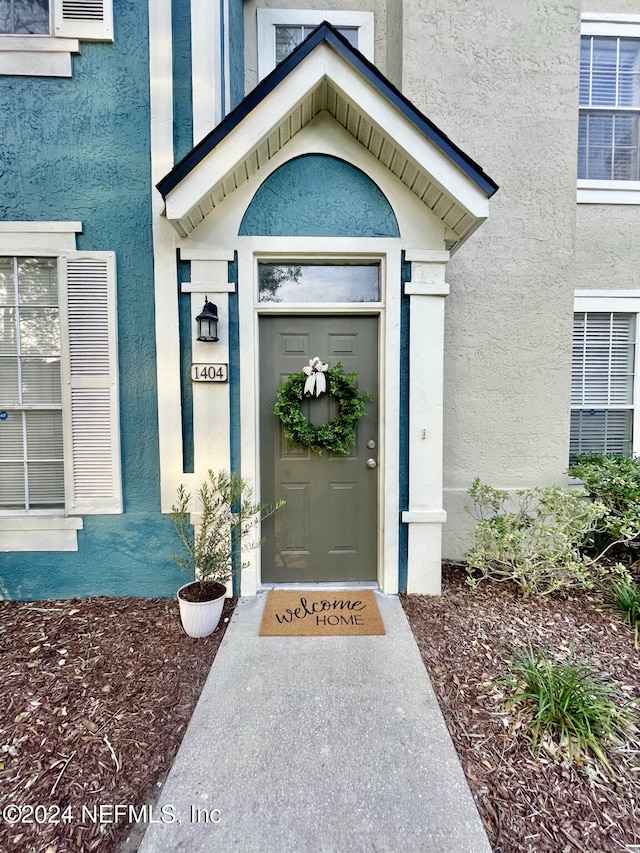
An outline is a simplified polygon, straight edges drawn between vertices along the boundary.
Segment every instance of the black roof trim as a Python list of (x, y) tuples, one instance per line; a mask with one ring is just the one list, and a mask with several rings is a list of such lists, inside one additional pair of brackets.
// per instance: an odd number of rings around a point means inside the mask
[(324, 21), (267, 76), (156, 185), (164, 198), (250, 113), (324, 40), (329, 44), (370, 82), (410, 121), (473, 181), (489, 199), (499, 187), (484, 171), (425, 116), (358, 51), (328, 22)]

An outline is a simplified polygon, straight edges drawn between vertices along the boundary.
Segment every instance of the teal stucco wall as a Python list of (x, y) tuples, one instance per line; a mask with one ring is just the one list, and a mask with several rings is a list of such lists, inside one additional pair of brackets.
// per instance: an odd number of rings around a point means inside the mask
[(260, 186), (247, 209), (240, 226), (240, 235), (299, 236), (398, 237), (399, 233), (397, 222), (391, 206), (377, 185), (363, 172), (345, 161), (328, 155), (308, 154), (290, 160), (273, 172)]
[(227, 112), (234, 108), (244, 97), (244, 0), (229, 0), (229, 70), (230, 78), (229, 82), (230, 102)]
[(186, 579), (170, 558), (177, 545), (169, 517), (160, 515), (151, 215), (148, 52), (146, 38), (148, 1), (132, 0), (115, 4), (115, 44), (81, 43), (81, 54), (73, 58), (73, 76), (69, 79), (18, 77), (0, 78), (0, 220), (81, 220), (85, 229), (76, 246), (83, 250), (115, 250), (117, 265), (121, 427), (124, 515), (85, 516), (77, 553), (0, 553), (0, 577), (11, 597), (28, 599), (100, 595), (171, 596)]

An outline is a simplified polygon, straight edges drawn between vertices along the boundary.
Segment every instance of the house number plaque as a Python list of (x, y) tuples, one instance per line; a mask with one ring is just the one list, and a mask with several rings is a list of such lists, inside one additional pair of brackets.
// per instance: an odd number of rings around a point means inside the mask
[(203, 382), (226, 382), (228, 379), (228, 364), (209, 364), (193, 363), (191, 366), (191, 375), (192, 381)]

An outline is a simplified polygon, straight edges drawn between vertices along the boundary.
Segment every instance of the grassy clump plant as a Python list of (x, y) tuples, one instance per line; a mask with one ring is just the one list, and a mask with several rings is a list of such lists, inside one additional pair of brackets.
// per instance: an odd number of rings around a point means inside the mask
[(622, 577), (615, 580), (611, 583), (609, 595), (610, 599), (613, 604), (624, 616), (624, 621), (635, 631), (635, 647), (638, 648), (638, 637), (640, 625), (640, 590), (635, 582), (629, 577)]
[(533, 751), (537, 751), (545, 740), (550, 740), (557, 745), (570, 763), (583, 764), (588, 755), (595, 757), (609, 776), (613, 778), (613, 772), (606, 752), (607, 748), (621, 741), (630, 731), (634, 715), (629, 708), (619, 706), (614, 699), (623, 697), (616, 684), (607, 682), (584, 658), (575, 656), (572, 649), (566, 661), (553, 660), (545, 651), (534, 651), (530, 646), (512, 660), (512, 675), (506, 680), (515, 692), (507, 702), (507, 707), (518, 707), (523, 710), (526, 721), (525, 730), (531, 738)]
[(467, 555), (468, 582), (473, 585), (484, 578), (515, 583), (524, 596), (535, 594), (543, 595), (571, 587), (592, 588), (605, 576), (623, 570), (618, 566), (609, 569), (599, 565), (594, 559), (582, 553), (581, 547), (591, 532), (597, 529), (608, 508), (602, 502), (585, 500), (585, 492), (552, 487), (519, 490), (511, 495), (505, 491), (492, 488), (476, 478), (468, 492), (474, 503), (468, 510), (477, 522), (473, 535), (472, 546)]

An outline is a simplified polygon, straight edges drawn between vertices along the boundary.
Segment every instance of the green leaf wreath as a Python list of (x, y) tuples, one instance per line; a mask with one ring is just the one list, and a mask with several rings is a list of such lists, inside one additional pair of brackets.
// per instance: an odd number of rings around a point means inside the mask
[(310, 424), (300, 409), (304, 396), (303, 391), (307, 376), (303, 372), (291, 375), (277, 390), (277, 400), (274, 411), (283, 424), (286, 437), (291, 443), (299, 443), (310, 448), (319, 453), (326, 450), (345, 455), (349, 454), (355, 441), (356, 429), (358, 422), (365, 412), (365, 402), (373, 398), (368, 394), (359, 394), (356, 384), (357, 373), (345, 374), (340, 363), (329, 367), (326, 372), (328, 393), (339, 402), (339, 412), (336, 418), (330, 422), (317, 426)]

